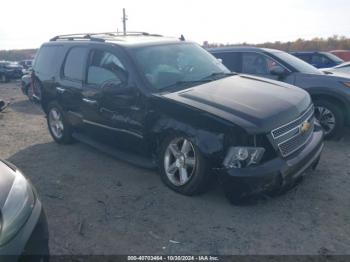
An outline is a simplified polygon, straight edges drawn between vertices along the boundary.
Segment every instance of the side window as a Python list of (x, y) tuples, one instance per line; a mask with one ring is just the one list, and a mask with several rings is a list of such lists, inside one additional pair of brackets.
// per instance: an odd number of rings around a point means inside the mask
[(125, 67), (117, 56), (111, 53), (100, 50), (93, 50), (90, 56), (88, 65), (87, 82), (89, 84), (97, 85), (101, 85), (105, 82), (113, 82), (117, 84), (121, 84), (125, 78), (126, 73)]
[(273, 68), (278, 67), (282, 67), (281, 65), (274, 60), (273, 59), (261, 54), (252, 52), (250, 53), (242, 53), (242, 72), (246, 74), (261, 75), (273, 75), (270, 73)]
[(83, 80), (83, 76), (85, 64), (86, 59), (87, 49), (83, 47), (73, 47), (69, 52), (66, 59), (63, 72), (64, 77), (68, 79), (77, 81), (81, 81)]
[(213, 55), (217, 58), (222, 59), (222, 62), (230, 71), (239, 73), (242, 72), (241, 59), (240, 53), (236, 52), (226, 52), (222, 53), (216, 53)]
[(314, 54), (312, 58), (312, 64), (324, 66), (330, 65), (331, 64), (331, 60), (325, 56), (321, 54)]
[(311, 55), (307, 54), (301, 54), (299, 55), (298, 56), (298, 57), (308, 63), (312, 63)]
[(37, 72), (41, 74), (48, 75), (50, 76), (53, 75), (59, 71), (59, 68), (63, 59), (63, 46), (57, 45), (52, 45), (48, 46), (45, 46), (41, 47), (37, 55), (36, 55), (34, 67)]

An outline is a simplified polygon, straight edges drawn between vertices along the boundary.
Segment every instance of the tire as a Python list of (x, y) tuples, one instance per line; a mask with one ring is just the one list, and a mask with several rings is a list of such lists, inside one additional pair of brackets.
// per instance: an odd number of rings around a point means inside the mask
[[(189, 196), (204, 193), (208, 188), (208, 186), (211, 176), (207, 168), (207, 162), (197, 146), (186, 136), (179, 134), (173, 134), (164, 139), (164, 140), (160, 147), (159, 154), (159, 166), (161, 178), (164, 184), (176, 192)], [(184, 148), (184, 140), (187, 144)], [(175, 151), (178, 155), (176, 159), (175, 155)], [(187, 181), (185, 178), (185, 172), (187, 175)], [(177, 150), (175, 150), (175, 145), (177, 146)], [(182, 171), (186, 168), (186, 172)]]
[[(333, 103), (326, 100), (321, 99), (314, 102), (315, 108), (315, 117), (320, 123), (325, 133), (325, 139), (329, 140), (334, 139), (336, 140), (342, 137), (345, 123), (344, 116), (341, 110), (338, 106)], [(330, 123), (334, 123), (333, 125)]]
[(47, 120), (48, 128), (52, 137), (57, 143), (62, 144), (69, 144), (73, 142), (72, 133), (72, 127), (68, 121), (66, 115), (66, 114), (62, 108), (56, 101), (49, 103), (48, 107), (47, 108)]

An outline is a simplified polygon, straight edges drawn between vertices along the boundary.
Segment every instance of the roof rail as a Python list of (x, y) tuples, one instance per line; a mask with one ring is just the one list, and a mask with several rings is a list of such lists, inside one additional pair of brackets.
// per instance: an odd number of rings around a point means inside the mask
[(75, 34), (59, 35), (54, 37), (49, 41), (66, 40), (70, 41), (77, 40), (86, 40), (104, 42), (106, 38), (110, 38), (124, 36), (149, 36), (162, 37), (162, 35), (158, 34), (152, 34), (145, 32), (136, 32), (130, 31), (132, 32), (126, 32), (125, 34), (122, 32), (113, 32), (93, 33), (79, 33)]

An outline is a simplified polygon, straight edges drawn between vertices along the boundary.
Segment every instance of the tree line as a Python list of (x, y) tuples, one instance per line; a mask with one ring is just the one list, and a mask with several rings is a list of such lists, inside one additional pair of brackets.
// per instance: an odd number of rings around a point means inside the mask
[(206, 41), (202, 44), (206, 47), (213, 47), (236, 46), (252, 46), (269, 48), (281, 50), (288, 52), (299, 51), (321, 51), (344, 50), (350, 50), (350, 38), (343, 36), (334, 35), (334, 36), (326, 38), (319, 38), (317, 37), (310, 40), (305, 40), (300, 38), (295, 41), (282, 42), (278, 41), (272, 42), (268, 42), (260, 44), (251, 44), (247, 43), (235, 44), (225, 44), (209, 43)]
[(7, 61), (20, 61), (22, 60), (33, 59), (36, 53), (37, 49), (25, 49), (21, 50), (0, 50), (0, 61), (4, 60)]

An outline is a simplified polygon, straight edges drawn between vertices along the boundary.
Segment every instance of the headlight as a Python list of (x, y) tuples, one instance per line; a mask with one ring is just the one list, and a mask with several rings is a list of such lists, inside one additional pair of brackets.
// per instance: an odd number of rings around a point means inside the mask
[(17, 170), (15, 173), (15, 179), (9, 193), (1, 212), (0, 235), (0, 246), (5, 244), (12, 239), (25, 223), (29, 217), (31, 213), (35, 203), (35, 197), (31, 185), (27, 181), (25, 177)]
[(346, 87), (350, 88), (350, 82), (342, 82)]
[(229, 150), (227, 155), (223, 163), (225, 167), (230, 168), (241, 168), (248, 167), (255, 164), (258, 164), (261, 160), (265, 151), (265, 149), (261, 147), (231, 147)]

